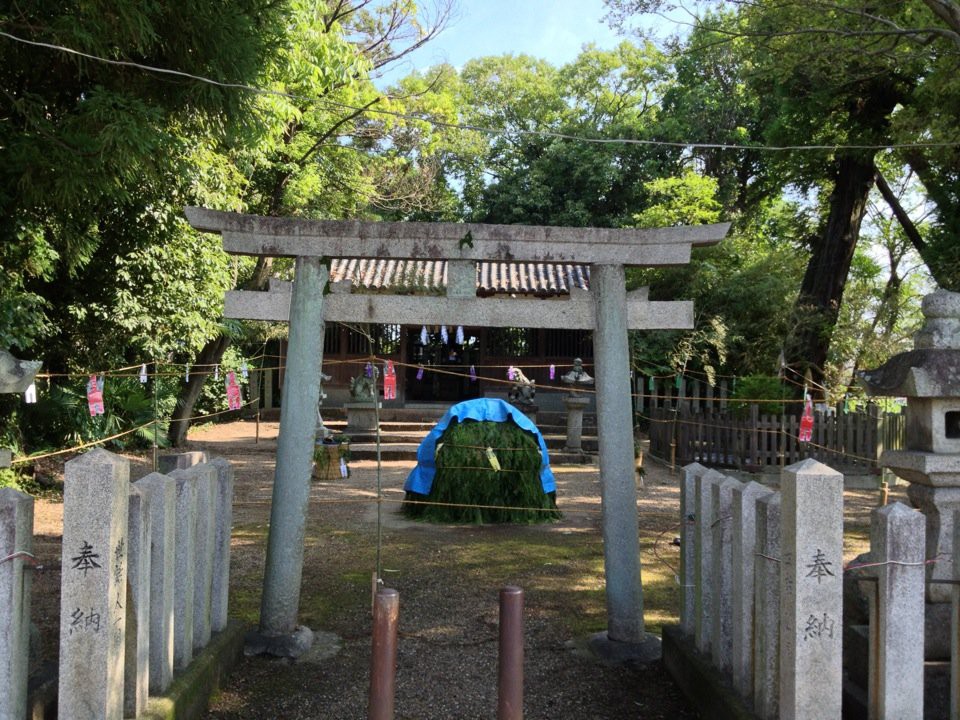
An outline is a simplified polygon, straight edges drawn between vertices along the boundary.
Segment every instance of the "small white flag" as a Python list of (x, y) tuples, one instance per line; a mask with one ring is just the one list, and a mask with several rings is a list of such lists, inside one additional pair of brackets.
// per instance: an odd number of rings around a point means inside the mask
[(215, 365), (214, 379), (215, 381), (219, 381), (219, 376), (220, 378), (219, 371), (219, 365)]
[(427, 345), (429, 341), (428, 333), (425, 324), (422, 328), (420, 335), (420, 341), (421, 345)]
[(447, 329), (445, 325), (441, 325), (441, 339), (444, 345), (448, 344), (449, 338)]
[(241, 374), (244, 379), (248, 378), (248, 370), (247, 365), (245, 361), (243, 361), (241, 365)]
[(185, 367), (185, 382), (189, 383), (190, 377), (190, 365), (188, 362)]
[(31, 383), (25, 391), (24, 395), (24, 399), (27, 404), (33, 404), (37, 402), (37, 394), (36, 387), (35, 383)]
[(347, 478), (349, 475), (349, 471), (345, 459), (341, 457), (340, 462), (340, 473), (342, 478)]
[(140, 371), (139, 378), (140, 383), (144, 384), (148, 382), (147, 371), (147, 366), (144, 362), (141, 367)]
[(458, 326), (456, 332), (456, 343), (459, 345), (463, 345), (465, 339), (463, 326)]

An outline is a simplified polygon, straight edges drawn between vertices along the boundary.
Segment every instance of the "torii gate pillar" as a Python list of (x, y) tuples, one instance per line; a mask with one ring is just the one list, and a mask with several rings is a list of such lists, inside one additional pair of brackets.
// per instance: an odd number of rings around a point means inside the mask
[(626, 435), (624, 429), (633, 427), (627, 323), (627, 305), (624, 267), (620, 265), (592, 265), (591, 284), (596, 306), (596, 326), (594, 336), (594, 352), (602, 511), (602, 529), (606, 578), (607, 638), (612, 641), (639, 643), (644, 640), (643, 605), (640, 572), (637, 500), (632, 432)]
[[(285, 379), (283, 384), (280, 427), (260, 619), (260, 634), (281, 641), (288, 638), (295, 644), (309, 645), (313, 637), (309, 630), (299, 630), (297, 625), (303, 561), (305, 525), (309, 501), (311, 464), (316, 430), (316, 418), (323, 350), (323, 291), (328, 279), (328, 270), (319, 257), (298, 257), (289, 315), (289, 340)], [(274, 654), (297, 654), (292, 647), (290, 653), (281, 651)]]

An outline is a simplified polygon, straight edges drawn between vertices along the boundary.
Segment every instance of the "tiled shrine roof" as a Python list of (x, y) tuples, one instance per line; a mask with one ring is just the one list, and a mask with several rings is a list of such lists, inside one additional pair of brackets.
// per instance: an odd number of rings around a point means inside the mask
[[(547, 297), (570, 293), (571, 286), (589, 290), (589, 266), (577, 264), (502, 262), (484, 262), (477, 262), (477, 289), (480, 296), (500, 294), (521, 294)], [(355, 285), (370, 291), (387, 290), (394, 292), (443, 292), (447, 283), (447, 261), (375, 259), (334, 259), (331, 264), (330, 281), (352, 280)]]

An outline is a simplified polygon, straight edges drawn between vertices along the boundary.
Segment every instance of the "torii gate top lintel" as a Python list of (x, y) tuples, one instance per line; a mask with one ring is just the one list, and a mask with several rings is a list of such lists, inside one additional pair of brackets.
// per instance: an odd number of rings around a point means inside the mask
[(440, 260), (445, 259), (591, 263), (652, 266), (687, 264), (691, 247), (714, 245), (724, 238), (730, 223), (684, 227), (644, 229), (584, 228), (516, 225), (404, 222), (312, 220), (298, 218), (268, 217), (187, 207), (184, 213), (194, 229), (222, 234), (224, 248), (228, 253), (282, 257), (365, 257)]

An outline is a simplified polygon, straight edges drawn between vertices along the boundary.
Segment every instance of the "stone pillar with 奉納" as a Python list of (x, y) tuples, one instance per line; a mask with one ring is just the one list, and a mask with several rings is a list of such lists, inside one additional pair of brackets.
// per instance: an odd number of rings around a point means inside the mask
[(127, 565), (127, 535), (129, 476), (129, 461), (102, 449), (96, 449), (66, 463), (64, 484), (58, 706), (63, 717), (79, 720), (120, 720), (123, 715)]
[(0, 720), (21, 720), (27, 715), (27, 699), (31, 584), (30, 565), (33, 547), (33, 497), (11, 488), (0, 488)]
[(780, 717), (784, 720), (815, 718), (819, 720), (839, 720), (841, 716), (842, 682), (843, 479), (843, 475), (810, 458), (784, 469), (781, 483), (782, 505), (782, 526), (780, 576), (781, 596), (780, 619)]

